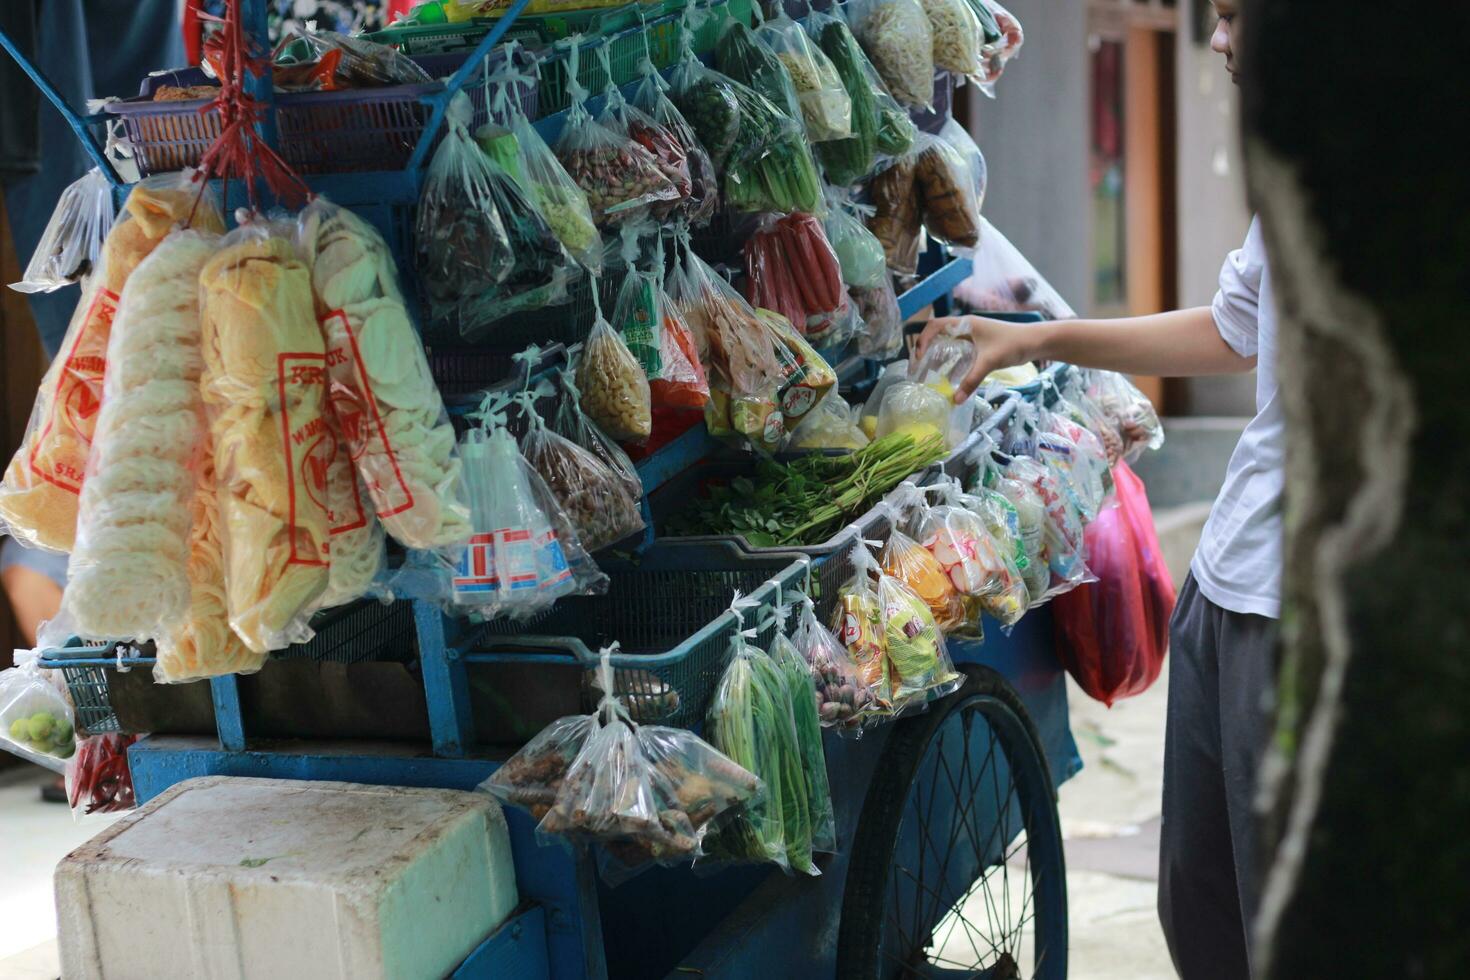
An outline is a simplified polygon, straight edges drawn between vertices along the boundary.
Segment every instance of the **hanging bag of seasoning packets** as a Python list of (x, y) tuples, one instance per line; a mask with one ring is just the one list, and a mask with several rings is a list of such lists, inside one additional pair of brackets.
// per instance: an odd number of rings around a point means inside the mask
[(878, 714), (892, 713), (894, 677), (888, 666), (883, 611), (876, 588), (876, 578), (881, 569), (869, 549), (879, 547), (881, 542), (858, 539), (853, 547), (851, 561), (854, 571), (853, 577), (839, 589), (832, 629), (856, 669), (856, 676), (866, 690), (872, 712)]
[(645, 214), (652, 204), (679, 200), (681, 193), (662, 168), (660, 160), (643, 145), (604, 124), (611, 119), (605, 111), (598, 121), (592, 118), (585, 107), (588, 93), (577, 80), (579, 49), (582, 39), (579, 34), (569, 40), (568, 88), (572, 101), (563, 130), (553, 150), (570, 176), (586, 194), (595, 221), (601, 226), (613, 226)]
[(528, 429), (521, 442), (522, 454), (533, 470), (540, 475), (574, 527), (585, 551), (595, 552), (641, 531), (645, 526), (637, 499), (629, 494), (627, 485), (618, 474), (591, 453), (549, 429), (535, 409), (536, 400), (551, 397), (554, 393), (550, 381), (543, 381), (517, 395), (516, 401)]
[[(923, 704), (950, 693), (959, 687), (963, 678), (954, 668), (947, 651), (943, 632), (936, 621), (929, 603), (899, 577), (880, 570), (876, 585), (885, 649), (885, 659), (891, 678), (893, 703), (896, 711)], [(919, 550), (907, 552), (912, 556), (928, 553), (910, 539), (908, 543)]]
[(529, 466), (506, 427), (507, 397), (499, 394), (488, 398), (478, 414), (483, 424), (467, 431), (460, 446), (471, 504), (474, 532), (451, 581), (455, 605), (472, 608), (487, 619), (502, 616), (523, 619), (536, 615), (567, 594), (599, 594), (606, 589), (607, 579), (583, 548), (573, 526), (540, 475)]
[(527, 86), (535, 84), (535, 78), (517, 71), (516, 46), (513, 42), (502, 69), (485, 80), (492, 121), (475, 130), (475, 139), (483, 152), (502, 167), (532, 200), (562, 246), (591, 275), (601, 274), (603, 253), (601, 240), (586, 195), (570, 176), (525, 113), (520, 96)]
[(945, 568), (934, 554), (899, 528), (905, 525), (904, 513), (915, 511), (916, 523), (922, 523), (926, 516), (922, 491), (912, 484), (904, 484), (894, 495), (894, 502), (886, 501), (879, 506), (889, 511), (893, 527), (880, 559), (884, 572), (896, 578), (911, 590), (926, 606), (936, 626), (947, 634), (963, 632), (973, 623), (975, 611), (951, 580)]

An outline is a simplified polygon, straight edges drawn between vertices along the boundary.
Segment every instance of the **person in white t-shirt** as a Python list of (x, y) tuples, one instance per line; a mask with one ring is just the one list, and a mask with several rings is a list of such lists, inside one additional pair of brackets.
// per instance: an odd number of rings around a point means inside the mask
[[(1207, 523), (1172, 619), (1158, 909), (1175, 967), (1185, 980), (1241, 980), (1250, 976), (1250, 931), (1257, 906), (1259, 878), (1253, 858), (1256, 833), (1252, 810), (1256, 774), (1269, 734), (1269, 700), (1274, 678), (1273, 654), (1280, 611), (1284, 418), (1275, 378), (1276, 322), (1269, 271), (1258, 220), (1252, 222), (1243, 246), (1226, 259), (1212, 306), (1132, 318), (1015, 324), (971, 316), (932, 320), (920, 340), (920, 352), (937, 335), (968, 335), (975, 343), (976, 357), (954, 398), (963, 402), (993, 370), (1029, 361), (1053, 360), (1137, 375), (1184, 376), (1256, 372), (1256, 414), (1244, 430)], [(1236, 79), (1237, 0), (1215, 0), (1218, 23), (1211, 43)]]

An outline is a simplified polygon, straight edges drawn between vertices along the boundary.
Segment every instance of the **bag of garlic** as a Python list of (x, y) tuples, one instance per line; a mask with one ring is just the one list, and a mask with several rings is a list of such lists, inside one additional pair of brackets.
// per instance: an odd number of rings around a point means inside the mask
[(57, 355), (42, 380), (24, 438), (0, 481), (0, 529), (31, 546), (69, 553), (73, 548), (79, 501), (90, 446), (102, 399), (108, 340), (119, 297), (132, 272), (176, 226), (187, 223), (199, 231), (223, 233), (223, 223), (213, 194), (192, 180), (192, 170), (149, 177), (133, 187), (121, 215), (106, 237), (98, 267), (83, 285), (82, 295)]
[(310, 638), (309, 614), (329, 584), (329, 522), (326, 501), (326, 477), (334, 450), (326, 418), (326, 350), (313, 307), (311, 276), (294, 243), (289, 226), (258, 222), (246, 224), (229, 234), (200, 274), (204, 368), (201, 386), (211, 426), (229, 623), (249, 648), (261, 654)]
[(454, 432), (398, 286), (392, 256), (379, 233), (353, 213), (319, 197), (302, 211), (298, 235), (309, 269), (325, 347), (331, 406), (339, 417), (360, 477), (388, 534), (405, 547), (425, 550), (461, 548), (470, 535), (470, 519)]
[(188, 569), (191, 508), (198, 460), (205, 433), (199, 380), (203, 367), (200, 345), (199, 272), (218, 246), (218, 235), (185, 230), (172, 233), (137, 267), (120, 297), (107, 348), (108, 371), (80, 501), (75, 543), (63, 602), (81, 636), (142, 641), (159, 637), (178, 624), (187, 612), (190, 596)]

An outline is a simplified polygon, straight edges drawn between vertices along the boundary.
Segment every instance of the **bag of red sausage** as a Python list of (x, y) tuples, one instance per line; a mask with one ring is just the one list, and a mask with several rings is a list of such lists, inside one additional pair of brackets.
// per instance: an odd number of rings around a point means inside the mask
[(784, 216), (766, 215), (744, 248), (747, 277), (747, 297), (753, 305), (780, 313), (804, 335), (824, 343), (834, 327), (850, 310), (839, 261), (820, 222), (810, 214), (795, 212)]

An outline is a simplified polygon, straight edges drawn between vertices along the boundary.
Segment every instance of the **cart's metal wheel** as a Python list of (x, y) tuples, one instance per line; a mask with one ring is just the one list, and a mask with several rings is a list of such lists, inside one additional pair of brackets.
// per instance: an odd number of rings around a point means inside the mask
[(839, 934), (837, 977), (860, 980), (895, 977), (1065, 980), (1067, 969), (1067, 907), (1063, 851), (1053, 785), (1033, 726), (1014, 690), (994, 670), (966, 665), (966, 685), (922, 715), (899, 722), (886, 745), (867, 796), (854, 841)]

